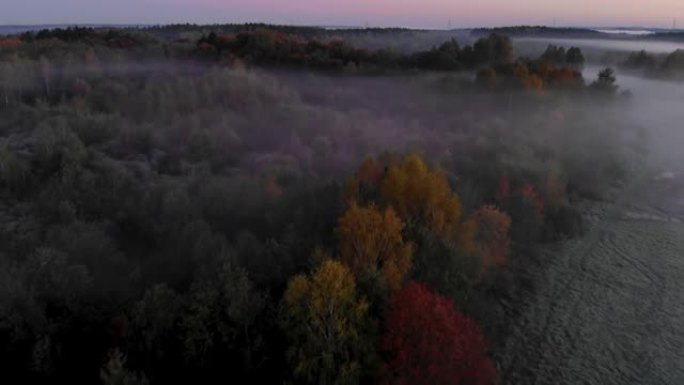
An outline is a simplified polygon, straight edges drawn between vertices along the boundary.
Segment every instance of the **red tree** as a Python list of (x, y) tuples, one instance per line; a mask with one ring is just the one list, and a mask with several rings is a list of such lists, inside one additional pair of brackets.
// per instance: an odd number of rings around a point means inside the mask
[(433, 293), (422, 284), (411, 283), (393, 296), (388, 305), (385, 317), (385, 334), (381, 340), (381, 348), (387, 355), (389, 359), (381, 369), (379, 375), (381, 384), (414, 385), (432, 384), (447, 385), (487, 385), (497, 383), (497, 375), (486, 355), (486, 344), (479, 328), (474, 322), (456, 311), (451, 301), (443, 297)]
[(497, 192), (496, 197), (497, 201), (502, 202), (510, 198), (511, 190), (510, 181), (507, 174), (503, 173), (500, 177), (497, 188)]
[(520, 190), (520, 194), (523, 200), (529, 204), (531, 204), (534, 209), (534, 211), (539, 222), (542, 222), (544, 217), (544, 211), (545, 205), (543, 197), (539, 194), (533, 185), (529, 183), (525, 183)]

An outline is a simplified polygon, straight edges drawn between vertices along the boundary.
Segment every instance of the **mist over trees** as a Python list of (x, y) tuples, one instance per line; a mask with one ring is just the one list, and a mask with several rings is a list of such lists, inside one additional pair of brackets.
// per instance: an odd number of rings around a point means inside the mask
[(657, 78), (667, 80), (674, 80), (681, 81), (684, 77), (684, 50), (679, 49), (665, 55), (659, 54), (653, 54), (643, 50), (635, 52), (631, 52), (626, 58), (619, 63), (620, 68), (631, 71), (638, 71), (649, 77)]
[[(618, 80), (609, 68), (588, 85), (581, 73), (582, 53), (576, 48), (537, 59), (517, 58), (508, 37), (494, 33), (465, 46), (450, 38), (429, 50), (413, 52), (359, 48), (342, 39), (322, 39), (318, 29), (248, 26), (224, 28), (180, 26), (147, 30), (71, 28), (0, 38), (0, 357), (7, 376), (33, 383), (134, 384), (255, 382), (305, 384), (428, 383), (497, 384), (496, 350), (513, 315), (499, 300), (521, 298), (532, 288), (523, 273), (542, 247), (582, 234), (586, 220), (577, 206), (589, 200), (610, 199), (612, 190), (629, 178), (629, 160), (640, 156), (626, 141), (636, 133), (624, 129), (620, 115), (604, 113), (628, 101), (615, 97)], [(191, 31), (196, 40), (177, 37)]]

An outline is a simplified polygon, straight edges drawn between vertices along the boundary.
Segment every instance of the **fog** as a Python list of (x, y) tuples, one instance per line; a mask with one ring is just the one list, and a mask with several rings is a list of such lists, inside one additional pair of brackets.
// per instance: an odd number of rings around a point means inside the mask
[[(671, 160), (670, 167), (677, 167), (678, 163), (684, 160), (682, 149), (684, 145), (684, 128), (681, 121), (683, 116), (682, 107), (684, 103), (684, 88), (680, 82), (670, 82), (663, 80), (654, 80), (636, 76), (632, 74), (618, 71), (618, 76), (620, 80), (620, 87), (632, 91), (633, 99), (631, 106), (623, 111), (627, 120), (648, 129), (652, 134), (652, 139), (656, 145), (653, 152)], [(589, 76), (594, 76), (598, 71), (598, 67), (593, 67), (584, 72)], [(649, 45), (645, 49), (652, 49)]]
[(642, 50), (646, 50), (647, 52), (659, 54), (664, 53), (670, 53), (678, 49), (684, 49), (684, 43), (664, 41), (656, 41), (641, 39), (558, 39), (536, 38), (517, 38), (513, 40), (523, 47), (527, 46), (536, 48), (541, 53), (548, 44), (552, 44), (564, 46), (577, 46), (590, 52), (602, 51), (605, 52), (633, 52)]

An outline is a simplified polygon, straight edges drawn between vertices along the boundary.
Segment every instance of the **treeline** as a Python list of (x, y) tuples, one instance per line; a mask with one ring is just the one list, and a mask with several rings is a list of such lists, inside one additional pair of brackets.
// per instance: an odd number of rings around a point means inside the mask
[(199, 39), (196, 47), (200, 53), (234, 63), (273, 67), (305, 68), (372, 73), (394, 71), (420, 70), (425, 71), (454, 71), (479, 70), (477, 78), (479, 83), (540, 91), (548, 87), (557, 88), (582, 89), (585, 84), (580, 71), (586, 61), (582, 52), (578, 47), (565, 48), (552, 45), (536, 60), (515, 59), (510, 39), (502, 35), (493, 34), (478, 40), (472, 45), (461, 46), (454, 38), (430, 50), (404, 55), (386, 50), (357, 49), (346, 41), (339, 39), (323, 42), (315, 39), (305, 40), (299, 37), (267, 29), (259, 29), (253, 32), (240, 33), (235, 35), (219, 35), (211, 33)]
[(566, 37), (600, 37), (605, 34), (592, 29), (574, 28), (549, 27), (545, 26), (512, 26), (510, 27), (486, 28), (475, 29), (470, 33), (476, 37), (492, 34), (492, 33), (505, 35), (513, 37)]
[(91, 45), (101, 45), (116, 48), (131, 48), (142, 45), (146, 45), (151, 41), (150, 36), (138, 32), (132, 29), (128, 30), (118, 29), (97, 29), (90, 27), (70, 27), (66, 28), (45, 29), (35, 32), (24, 32), (13, 39), (18, 39), (25, 43), (30, 43), (36, 41), (41, 41), (53, 39), (68, 43), (83, 43)]
[(340, 38), (325, 42), (316, 39), (306, 40), (298, 36), (267, 29), (260, 29), (253, 32), (244, 32), (233, 35), (219, 35), (212, 33), (199, 39), (197, 46), (199, 52), (230, 60), (240, 59), (254, 65), (285, 66), (325, 69), (343, 69), (351, 65), (355, 68), (366, 68), (382, 70), (416, 69), (423, 70), (461, 70), (478, 68), (482, 66), (509, 63), (513, 60), (513, 52), (510, 40), (504, 36), (494, 35), (478, 40), (474, 45), (462, 47), (453, 39), (431, 50), (408, 55), (399, 54), (390, 50), (378, 50), (358, 49)]
[(509, 38), (495, 35), (480, 39), (471, 46), (461, 47), (454, 38), (430, 50), (406, 55), (398, 54), (390, 50), (376, 50), (358, 49), (343, 40), (337, 39), (325, 43), (318, 40), (304, 40), (299, 37), (265, 29), (234, 35), (218, 35), (211, 33), (199, 39), (196, 44), (184, 43), (164, 43), (149, 37), (140, 37), (125, 30), (116, 32), (81, 28), (39, 32), (23, 38), (16, 37), (0, 39), (0, 80), (0, 105), (7, 107), (13, 99), (26, 102), (40, 99), (53, 103), (65, 98), (73, 98), (91, 91), (92, 83), (114, 77), (121, 79), (146, 76), (158, 73), (200, 74), (216, 64), (239, 68), (249, 67), (272, 69), (311, 69), (342, 75), (418, 74), (422, 72), (477, 72), (474, 81), (462, 81), (460, 87), (469, 83), (474, 88), (541, 91), (549, 89), (561, 89), (580, 92), (601, 89), (613, 92), (617, 88), (606, 83), (607, 87), (587, 87), (580, 71), (585, 60), (580, 49), (551, 46), (537, 59), (514, 58)]
[(633, 52), (620, 64), (621, 68), (629, 70), (635, 70), (642, 71), (648, 76), (668, 78), (681, 78), (684, 74), (684, 50), (677, 50), (665, 55), (656, 55), (643, 51)]

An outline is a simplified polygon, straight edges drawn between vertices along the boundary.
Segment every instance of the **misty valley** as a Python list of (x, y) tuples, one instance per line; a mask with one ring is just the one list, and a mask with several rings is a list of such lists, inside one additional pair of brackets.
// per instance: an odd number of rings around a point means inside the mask
[(353, 384), (684, 384), (684, 129), (684, 34), (680, 32), (629, 33), (570, 28), (518, 27), (459, 30), (415, 30), (399, 28), (326, 28), (255, 24), (112, 27), (106, 26), (0, 30), (0, 94), (0, 362), (9, 383), (138, 385), (184, 383)]

